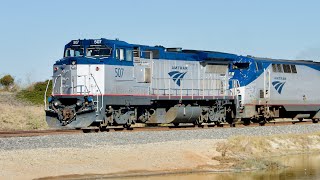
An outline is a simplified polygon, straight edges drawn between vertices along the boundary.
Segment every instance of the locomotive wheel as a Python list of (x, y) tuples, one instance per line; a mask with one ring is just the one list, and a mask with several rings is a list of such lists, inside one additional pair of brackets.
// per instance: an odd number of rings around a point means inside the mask
[(92, 131), (89, 129), (82, 129), (83, 133), (90, 133)]
[(106, 126), (100, 126), (100, 131), (102, 132), (107, 131), (108, 133), (109, 129), (107, 129), (107, 126)]
[(214, 123), (218, 126), (216, 127), (223, 127), (223, 123), (222, 125), (221, 123), (217, 121), (217, 122)]
[(312, 119), (313, 124), (314, 123), (318, 123), (319, 121), (319, 119)]
[(243, 122), (244, 127), (245, 126), (249, 126), (251, 124), (251, 120), (249, 119), (244, 119), (242, 120)]
[(267, 123), (264, 121), (265, 120), (259, 122), (260, 127), (261, 126), (263, 126)]
[(231, 119), (227, 119), (228, 124), (229, 122), (230, 127), (235, 127), (235, 125), (234, 120), (230, 118)]
[(202, 122), (199, 118), (199, 120), (197, 120), (194, 122), (193, 123), (194, 126), (202, 127), (203, 120)]
[(131, 126), (132, 125), (127, 123), (123, 125), (123, 127), (129, 129)]
[(96, 127), (91, 128), (93, 127), (90, 127), (86, 128), (82, 128), (83, 133), (89, 133), (96, 132), (96, 133), (100, 131), (100, 128)]
[(267, 119), (265, 117), (261, 117), (256, 119), (260, 126), (264, 126), (267, 122)]

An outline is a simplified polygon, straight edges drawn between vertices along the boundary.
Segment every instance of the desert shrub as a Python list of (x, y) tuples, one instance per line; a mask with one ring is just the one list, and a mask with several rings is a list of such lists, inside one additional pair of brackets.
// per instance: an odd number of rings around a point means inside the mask
[[(44, 103), (44, 96), (48, 80), (47, 80), (43, 82), (38, 82), (33, 84), (25, 89), (17, 93), (17, 98), (39, 105)], [(52, 80), (49, 85), (47, 96), (47, 99), (52, 89)]]
[(14, 78), (10, 75), (9, 74), (4, 76), (0, 79), (0, 84), (6, 88), (4, 89), (7, 89), (8, 90), (10, 86), (14, 85)]

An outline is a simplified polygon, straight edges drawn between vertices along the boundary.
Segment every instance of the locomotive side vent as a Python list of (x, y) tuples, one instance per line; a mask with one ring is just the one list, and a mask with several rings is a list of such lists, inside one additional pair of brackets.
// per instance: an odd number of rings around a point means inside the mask
[(260, 98), (264, 98), (264, 94), (263, 90), (260, 90)]
[(134, 75), (135, 77), (137, 82), (140, 83), (150, 83), (151, 81), (151, 69), (150, 67), (138, 66), (137, 66), (135, 70), (135, 75)]
[(224, 65), (206, 65), (205, 70), (206, 73), (210, 73), (225, 74), (227, 70), (227, 68), (229, 66)]
[(145, 83), (150, 83), (151, 81), (151, 68), (145, 68), (144, 75), (145, 76), (144, 79)]

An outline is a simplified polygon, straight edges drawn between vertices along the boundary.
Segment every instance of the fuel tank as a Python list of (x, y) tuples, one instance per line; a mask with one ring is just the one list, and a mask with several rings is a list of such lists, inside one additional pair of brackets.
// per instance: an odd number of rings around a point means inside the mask
[(199, 118), (201, 114), (201, 108), (197, 106), (174, 106), (176, 107), (171, 107), (167, 112), (165, 116), (166, 123), (192, 123), (196, 122)]

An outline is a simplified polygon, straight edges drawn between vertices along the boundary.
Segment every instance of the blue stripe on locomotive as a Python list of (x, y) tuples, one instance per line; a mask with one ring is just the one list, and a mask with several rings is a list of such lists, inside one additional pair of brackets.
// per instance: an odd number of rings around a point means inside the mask
[[(205, 51), (190, 50), (189, 53), (179, 52), (167, 52), (164, 47), (160, 46), (148, 46), (144, 45), (130, 44), (126, 42), (117, 40), (112, 40), (101, 38), (101, 44), (106, 45), (113, 48), (113, 57), (106, 58), (102, 59), (97, 58), (77, 57), (72, 57), (64, 58), (56, 62), (55, 65), (71, 64), (72, 61), (76, 60), (78, 64), (103, 64), (110, 65), (129, 66), (133, 66), (133, 61), (120, 61), (114, 58), (116, 48), (123, 48), (129, 50), (133, 50), (134, 47), (139, 47), (141, 51), (159, 50), (159, 60), (173, 60), (194, 61), (198, 61), (200, 62), (213, 60), (224, 60), (233, 61), (233, 63), (249, 63), (249, 69), (233, 70), (231, 65), (229, 69), (230, 72), (235, 72), (231, 80), (235, 79), (239, 81), (239, 86), (245, 86), (249, 84), (255, 80), (264, 73), (264, 69), (269, 67), (272, 63), (279, 64), (288, 64), (305, 65), (316, 70), (320, 71), (320, 65), (315, 63), (311, 63), (306, 61), (292, 61), (292, 62), (285, 60), (275, 60), (271, 59), (259, 58), (248, 56), (238, 56), (234, 54), (224, 53), (221, 52)], [(85, 49), (94, 43), (95, 40), (90, 39), (88, 40), (78, 40), (79, 42)], [(64, 49), (72, 47), (72, 41), (66, 45)], [(143, 52), (141, 58), (146, 58), (146, 54)], [(258, 63), (259, 69), (256, 68), (256, 62)]]
[[(285, 60), (265, 59), (247, 56), (240, 56), (235, 60), (234, 59), (233, 63), (249, 63), (249, 69), (233, 70), (231, 66), (229, 69), (230, 72), (234, 72), (234, 74), (231, 80), (238, 80), (241, 87), (246, 86), (255, 80), (260, 76), (263, 74), (265, 68), (266, 69), (273, 64), (285, 64), (304, 65), (314, 69), (320, 71), (320, 63), (308, 61), (296, 61), (292, 60), (292, 62)], [(257, 67), (256, 63), (258, 63), (260, 67), (257, 70)], [(232, 86), (231, 82), (229, 83), (230, 87)]]
[[(113, 48), (112, 57), (105, 58), (101, 59), (97, 58), (77, 57), (72, 57), (64, 58), (56, 62), (55, 65), (71, 64), (72, 61), (76, 60), (78, 64), (101, 64), (112, 65), (129, 66), (133, 66), (133, 61), (120, 61), (115, 58), (115, 48), (123, 48), (127, 50), (133, 50), (134, 47), (139, 47), (142, 52), (144, 51), (157, 50), (159, 51), (159, 55), (158, 59), (163, 60), (172, 60), (195, 61), (203, 61), (211, 59), (232, 60), (236, 58), (237, 56), (233, 54), (218, 52), (205, 51), (201, 51), (191, 50), (191, 53), (177, 52), (167, 52), (164, 47), (160, 46), (150, 46), (131, 44), (127, 43), (123, 41), (115, 40), (101, 39), (101, 44), (106, 45)], [(84, 50), (93, 44), (93, 40), (78, 40), (80, 45), (84, 47)], [(65, 49), (72, 47), (72, 41), (66, 45)], [(141, 58), (147, 58), (145, 53), (142, 53)]]

